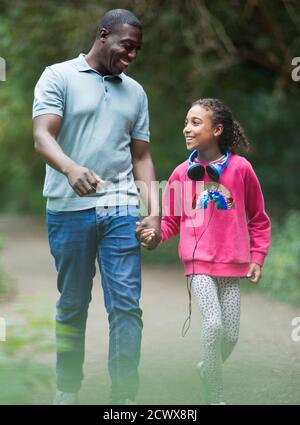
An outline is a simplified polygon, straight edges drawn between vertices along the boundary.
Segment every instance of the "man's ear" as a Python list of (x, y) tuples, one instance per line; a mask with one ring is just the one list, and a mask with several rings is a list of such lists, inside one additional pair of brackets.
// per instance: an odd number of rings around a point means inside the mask
[(109, 30), (105, 28), (101, 28), (98, 32), (98, 37), (99, 39), (104, 41), (108, 36), (110, 33), (110, 31)]

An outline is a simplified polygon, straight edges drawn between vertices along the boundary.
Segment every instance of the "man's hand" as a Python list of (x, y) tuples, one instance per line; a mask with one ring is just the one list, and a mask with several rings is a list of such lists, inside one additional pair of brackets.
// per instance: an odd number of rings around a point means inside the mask
[(100, 188), (97, 186), (105, 183), (93, 170), (89, 170), (88, 168), (77, 165), (73, 165), (65, 174), (68, 179), (69, 183), (73, 189), (79, 196), (83, 196), (92, 193), (94, 193)]
[(262, 267), (258, 264), (254, 263), (250, 263), (249, 269), (247, 275), (248, 280), (252, 283), (254, 284), (258, 283), (258, 282), (262, 275), (261, 268)]
[(141, 223), (137, 221), (137, 226), (136, 233), (137, 237), (141, 242), (142, 246), (146, 247), (147, 249), (151, 250), (155, 249), (162, 239), (160, 225), (160, 217), (148, 216)]

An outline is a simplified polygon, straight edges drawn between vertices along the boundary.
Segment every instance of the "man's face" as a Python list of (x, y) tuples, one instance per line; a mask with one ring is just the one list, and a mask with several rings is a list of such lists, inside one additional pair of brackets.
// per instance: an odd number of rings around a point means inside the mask
[(101, 31), (100, 36), (100, 41), (102, 44), (100, 61), (105, 71), (108, 74), (112, 75), (119, 74), (125, 70), (132, 61), (136, 59), (137, 54), (142, 44), (142, 32), (139, 28), (125, 24), (116, 28), (111, 32), (104, 30)]

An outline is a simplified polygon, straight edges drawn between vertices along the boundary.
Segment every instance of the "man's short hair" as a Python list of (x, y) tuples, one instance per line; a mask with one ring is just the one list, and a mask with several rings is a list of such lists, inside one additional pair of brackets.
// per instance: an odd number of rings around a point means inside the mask
[(126, 9), (112, 9), (107, 12), (102, 18), (98, 26), (97, 31), (97, 36), (98, 38), (101, 28), (105, 28), (110, 31), (113, 31), (117, 27), (121, 25), (127, 24), (142, 29), (142, 25), (139, 19), (130, 11)]

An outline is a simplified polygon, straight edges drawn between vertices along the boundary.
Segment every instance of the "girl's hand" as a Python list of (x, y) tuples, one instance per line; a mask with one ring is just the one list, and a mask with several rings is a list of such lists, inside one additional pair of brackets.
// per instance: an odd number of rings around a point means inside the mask
[(150, 250), (154, 249), (158, 244), (160, 240), (160, 238), (158, 238), (157, 234), (154, 228), (142, 228), (140, 227), (136, 232), (137, 238), (141, 241), (141, 245)]
[(155, 236), (155, 229), (151, 228), (147, 229), (145, 229), (140, 232), (139, 237), (140, 240), (143, 246), (147, 245), (152, 241)]
[(249, 269), (247, 275), (248, 280), (252, 283), (254, 284), (258, 283), (258, 282), (262, 275), (261, 268), (262, 267), (258, 264), (254, 263), (250, 263)]

